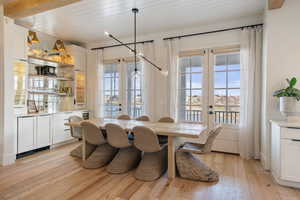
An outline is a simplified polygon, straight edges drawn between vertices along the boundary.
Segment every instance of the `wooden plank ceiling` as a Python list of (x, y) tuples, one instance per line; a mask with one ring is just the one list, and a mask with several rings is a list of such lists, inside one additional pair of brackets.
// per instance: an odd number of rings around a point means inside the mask
[(269, 6), (270, 11), (272, 9), (277, 9), (282, 7), (284, 3), (285, 0), (268, 0)]
[(29, 16), (53, 9), (61, 7), (77, 2), (82, 1), (80, 0), (10, 0), (12, 1), (6, 0), (2, 0), (1, 4), (2, 3), (4, 3), (4, 15), (15, 19)]

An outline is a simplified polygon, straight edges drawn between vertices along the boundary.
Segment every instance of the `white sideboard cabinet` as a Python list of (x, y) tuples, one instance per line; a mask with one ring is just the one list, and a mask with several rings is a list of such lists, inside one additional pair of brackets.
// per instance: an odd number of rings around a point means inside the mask
[(300, 152), (300, 123), (295, 123), (281, 122), (271, 121), (271, 125), (272, 129), (271, 134), (271, 171), (272, 175), (277, 182), (282, 185), (300, 188), (300, 169), (299, 171), (300, 163), (300, 158), (299, 160)]

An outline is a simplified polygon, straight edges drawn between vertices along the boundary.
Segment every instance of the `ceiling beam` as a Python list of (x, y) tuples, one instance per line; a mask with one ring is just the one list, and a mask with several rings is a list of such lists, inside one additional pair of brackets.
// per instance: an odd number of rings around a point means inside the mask
[(4, 15), (14, 19), (26, 17), (33, 15), (53, 9), (61, 7), (77, 2), (78, 2), (82, 0), (12, 0), (10, 1), (4, 0)]
[(269, 10), (281, 8), (283, 5), (285, 0), (268, 0), (269, 8)]

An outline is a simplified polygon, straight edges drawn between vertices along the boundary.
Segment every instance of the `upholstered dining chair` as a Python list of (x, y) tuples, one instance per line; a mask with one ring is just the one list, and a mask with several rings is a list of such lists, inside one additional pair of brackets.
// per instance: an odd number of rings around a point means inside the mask
[(150, 121), (150, 118), (148, 116), (144, 115), (142, 116), (141, 116), (135, 119), (138, 121)]
[[(79, 127), (72, 127), (70, 128), (71, 136), (78, 139), (82, 139), (82, 129)], [(82, 118), (78, 116), (74, 115), (75, 116), (70, 116), (68, 119), (69, 123), (74, 122), (79, 122), (83, 121), (83, 118)]]
[[(173, 118), (169, 117), (163, 117), (159, 119), (158, 122), (163, 123), (174, 123), (175, 121)], [(168, 136), (158, 135), (159, 141), (161, 143), (167, 143), (168, 141)]]
[[(70, 129), (71, 136), (75, 138), (80, 140), (81, 138), (82, 140), (82, 129), (79, 127), (75, 127), (71, 126)], [(70, 152), (70, 155), (74, 157), (82, 158), (82, 145), (80, 145), (78, 146)], [(70, 116), (68, 119), (69, 124), (71, 122), (81, 122), (83, 119), (81, 117), (77, 116), (73, 115), (75, 116)]]
[(114, 158), (107, 167), (107, 171), (110, 173), (116, 174), (125, 173), (132, 169), (136, 167), (140, 161), (141, 157), (141, 152), (136, 148), (135, 148), (130, 140), (128, 140), (128, 136), (125, 130), (120, 126), (116, 124), (109, 123), (105, 125), (105, 128), (107, 133), (107, 137), (108, 143), (112, 146), (120, 149)]
[(119, 115), (117, 118), (117, 119), (122, 120), (130, 120), (131, 119), (129, 115)]
[(102, 133), (100, 129), (97, 125), (92, 122), (88, 120), (85, 120), (80, 123), (81, 127), (83, 128), (83, 132), (86, 144), (86, 151), (89, 150), (94, 149), (87, 158), (87, 159), (83, 161), (83, 167), (88, 168), (99, 168), (104, 166), (110, 162), (114, 157), (117, 152), (117, 149), (108, 144)]
[(182, 146), (176, 151), (176, 163), (179, 174), (182, 178), (184, 178), (192, 180), (210, 182), (218, 181), (219, 179), (219, 175), (215, 171), (211, 169), (204, 163), (199, 159), (193, 156), (193, 153), (204, 154), (202, 153), (207, 153), (211, 152), (212, 146), (215, 139), (220, 132), (221, 132), (222, 128), (223, 127), (219, 126), (209, 132), (205, 144), (187, 143), (186, 143)]
[(158, 122), (165, 123), (174, 123), (175, 122), (173, 118), (169, 117), (163, 117), (159, 119)]
[(135, 178), (139, 180), (148, 181), (152, 181), (160, 178), (162, 174), (166, 171), (167, 167), (167, 145), (165, 144), (162, 145), (160, 144), (157, 136), (152, 129), (145, 127), (141, 126), (137, 126), (133, 128), (133, 132), (135, 136), (134, 145), (140, 150), (144, 152), (142, 159), (135, 173)]

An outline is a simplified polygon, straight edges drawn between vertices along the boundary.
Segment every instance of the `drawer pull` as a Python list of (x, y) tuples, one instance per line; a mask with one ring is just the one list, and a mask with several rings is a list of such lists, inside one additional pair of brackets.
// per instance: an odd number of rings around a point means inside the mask
[(64, 131), (70, 131), (70, 129), (64, 129)]
[(285, 128), (292, 129), (300, 129), (300, 127), (287, 127)]
[(300, 142), (300, 139), (292, 139), (292, 141), (296, 142)]

